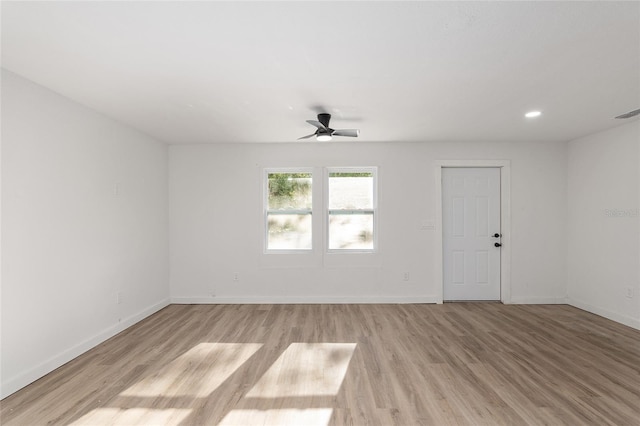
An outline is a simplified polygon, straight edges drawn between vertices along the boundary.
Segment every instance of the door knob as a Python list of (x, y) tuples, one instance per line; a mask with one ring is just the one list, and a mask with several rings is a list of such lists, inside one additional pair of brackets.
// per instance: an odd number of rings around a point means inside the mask
[(501, 244), (497, 242), (493, 244), (495, 245), (493, 246), (497, 247), (501, 247), (502, 244)]
[(492, 236), (495, 238), (500, 238), (501, 236), (501, 234), (497, 233), (496, 233)]

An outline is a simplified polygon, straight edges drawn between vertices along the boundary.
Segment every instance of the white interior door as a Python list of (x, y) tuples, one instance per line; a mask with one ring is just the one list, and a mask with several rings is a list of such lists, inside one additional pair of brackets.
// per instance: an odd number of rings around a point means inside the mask
[(443, 234), (443, 259), (444, 301), (469, 300), (500, 300), (500, 247), (501, 239), (494, 234), (500, 235), (500, 168), (442, 168), (442, 178), (443, 210), (442, 214)]

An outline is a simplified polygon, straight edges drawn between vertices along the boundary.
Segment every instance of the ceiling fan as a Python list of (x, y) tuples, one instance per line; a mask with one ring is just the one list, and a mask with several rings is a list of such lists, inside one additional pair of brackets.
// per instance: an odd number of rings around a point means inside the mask
[(305, 139), (316, 136), (317, 141), (330, 141), (333, 136), (337, 136), (358, 137), (360, 132), (359, 129), (343, 129), (335, 130), (329, 127), (329, 123), (331, 118), (331, 114), (325, 113), (321, 113), (317, 115), (318, 120), (306, 120), (306, 122), (318, 128), (315, 132), (309, 135), (298, 138), (298, 140)]

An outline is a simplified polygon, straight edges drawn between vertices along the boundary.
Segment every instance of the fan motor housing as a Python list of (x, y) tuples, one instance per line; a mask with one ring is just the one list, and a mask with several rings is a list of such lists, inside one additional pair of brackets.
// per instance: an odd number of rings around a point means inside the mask
[(318, 117), (318, 121), (326, 127), (328, 128), (329, 127), (329, 123), (331, 118), (331, 114), (327, 113), (321, 113), (316, 117)]

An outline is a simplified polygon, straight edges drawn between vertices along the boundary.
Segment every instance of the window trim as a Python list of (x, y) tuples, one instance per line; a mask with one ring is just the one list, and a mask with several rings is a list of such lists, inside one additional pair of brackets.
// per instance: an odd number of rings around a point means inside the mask
[[(285, 168), (263, 168), (263, 196), (262, 205), (263, 213), (262, 217), (263, 235), (263, 254), (309, 254), (314, 252), (314, 217), (313, 213), (315, 201), (314, 200), (314, 188), (315, 184), (314, 171), (313, 167), (289, 167)], [(310, 209), (299, 209), (270, 211), (268, 207), (269, 199), (269, 174), (274, 174), (276, 173), (307, 173), (311, 175), (312, 185), (311, 189), (312, 201), (312, 205)], [(312, 223), (311, 228), (311, 248), (296, 248), (281, 249), (268, 247), (269, 239), (268, 217), (270, 214), (274, 215), (301, 214), (310, 215)]]
[[(324, 190), (323, 209), (324, 220), (323, 221), (325, 229), (324, 236), (324, 245), (326, 253), (331, 254), (368, 254), (377, 253), (379, 249), (378, 240), (378, 218), (379, 214), (378, 209), (378, 166), (364, 166), (362, 167), (325, 167), (323, 179)], [(331, 173), (372, 173), (373, 181), (372, 208), (368, 209), (329, 209), (329, 179)], [(371, 214), (373, 217), (373, 249), (331, 249), (329, 243), (329, 222), (332, 212), (341, 212), (338, 214)]]

